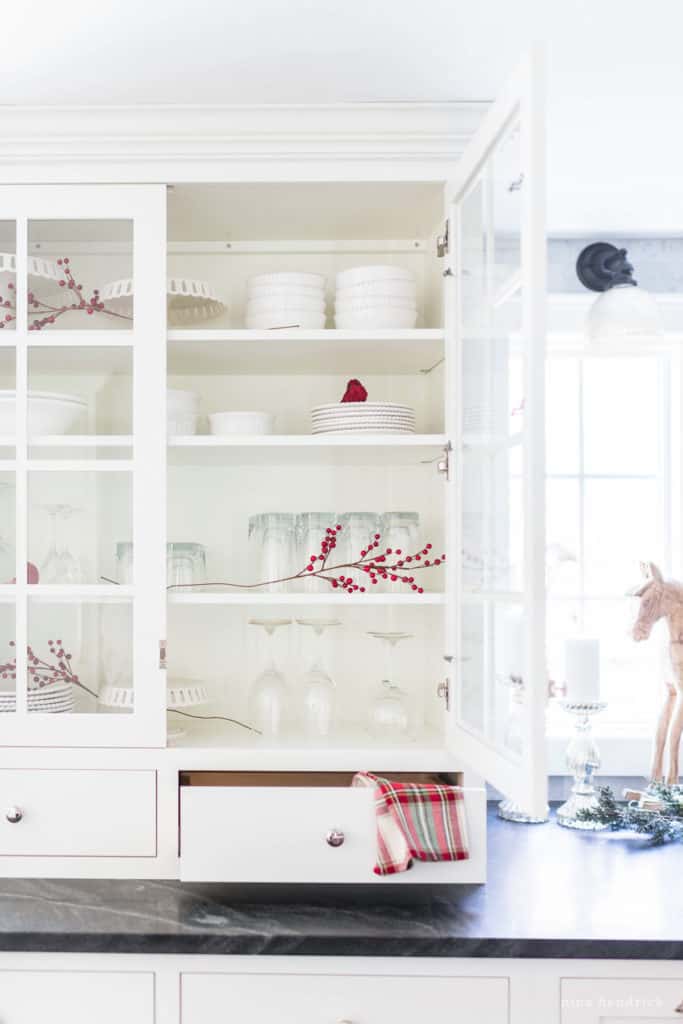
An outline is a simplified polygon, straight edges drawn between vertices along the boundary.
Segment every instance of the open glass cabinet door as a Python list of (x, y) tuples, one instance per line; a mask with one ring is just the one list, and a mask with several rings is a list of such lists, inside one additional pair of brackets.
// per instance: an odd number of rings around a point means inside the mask
[(2, 298), (0, 341), (0, 716), (0, 743), (9, 746), (162, 746), (165, 742), (165, 673), (160, 662), (160, 641), (165, 635), (165, 334), (166, 330), (165, 231), (165, 187), (157, 185), (40, 185), (0, 187), (0, 294)]
[(490, 110), (462, 158), (457, 179), (446, 189), (450, 240), (445, 279), (449, 363), (448, 434), (453, 443), (449, 485), (448, 548), (450, 555), (446, 635), (450, 640), (449, 739), (455, 754), (529, 814), (541, 815), (546, 807), (545, 734), (544, 722), (547, 691), (544, 633), (545, 546), (544, 535), (544, 462), (545, 234), (544, 141), (542, 54), (531, 54)]

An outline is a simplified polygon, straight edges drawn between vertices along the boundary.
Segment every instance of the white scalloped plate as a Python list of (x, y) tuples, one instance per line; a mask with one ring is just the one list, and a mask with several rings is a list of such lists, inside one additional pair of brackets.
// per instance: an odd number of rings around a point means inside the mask
[[(182, 326), (215, 318), (223, 313), (226, 308), (225, 302), (215, 294), (208, 282), (182, 277), (169, 277), (167, 281), (167, 303), (169, 324), (176, 326)], [(134, 283), (131, 278), (110, 282), (101, 289), (100, 298), (107, 305), (130, 316), (133, 311)]]

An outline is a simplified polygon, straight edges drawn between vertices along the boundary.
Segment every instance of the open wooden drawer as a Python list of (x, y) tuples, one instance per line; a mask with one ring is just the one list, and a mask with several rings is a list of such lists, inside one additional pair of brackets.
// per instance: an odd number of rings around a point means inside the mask
[[(471, 858), (461, 862), (420, 863), (404, 874), (381, 877), (374, 874), (376, 832), (372, 790), (351, 787), (352, 773), (281, 772), (182, 772), (180, 779), (180, 879), (186, 881), (213, 881), (255, 883), (431, 883), (484, 882), (486, 863), (486, 802), (484, 789), (466, 789), (466, 805)], [(392, 778), (407, 781), (440, 781), (459, 785), (459, 774), (442, 775), (391, 773)]]

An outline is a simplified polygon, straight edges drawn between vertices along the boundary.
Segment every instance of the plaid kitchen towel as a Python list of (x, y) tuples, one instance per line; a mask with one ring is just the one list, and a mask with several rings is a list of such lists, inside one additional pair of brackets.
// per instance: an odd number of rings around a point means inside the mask
[(451, 861), (468, 859), (469, 853), (463, 791), (457, 787), (443, 785), (394, 782), (365, 772), (355, 774), (352, 785), (373, 788), (375, 795), (375, 808), (377, 827), (377, 862), (374, 868), (375, 874), (384, 875), (405, 871), (412, 867), (414, 859), (422, 861)]

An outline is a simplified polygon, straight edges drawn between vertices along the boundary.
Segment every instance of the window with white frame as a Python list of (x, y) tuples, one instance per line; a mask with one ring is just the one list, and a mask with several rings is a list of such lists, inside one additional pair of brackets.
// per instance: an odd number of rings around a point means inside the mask
[(601, 645), (601, 696), (609, 703), (600, 723), (636, 735), (649, 728), (660, 702), (666, 665), (664, 624), (660, 624), (647, 642), (636, 644), (629, 634), (637, 611), (637, 599), (625, 596), (639, 580), (641, 559), (656, 562), (666, 574), (670, 571), (672, 543), (671, 502), (671, 365), (666, 353), (603, 356), (551, 353), (547, 361), (547, 451), (548, 653), (550, 678), (561, 683), (564, 670), (564, 645), (567, 637), (578, 633), (598, 637)]

